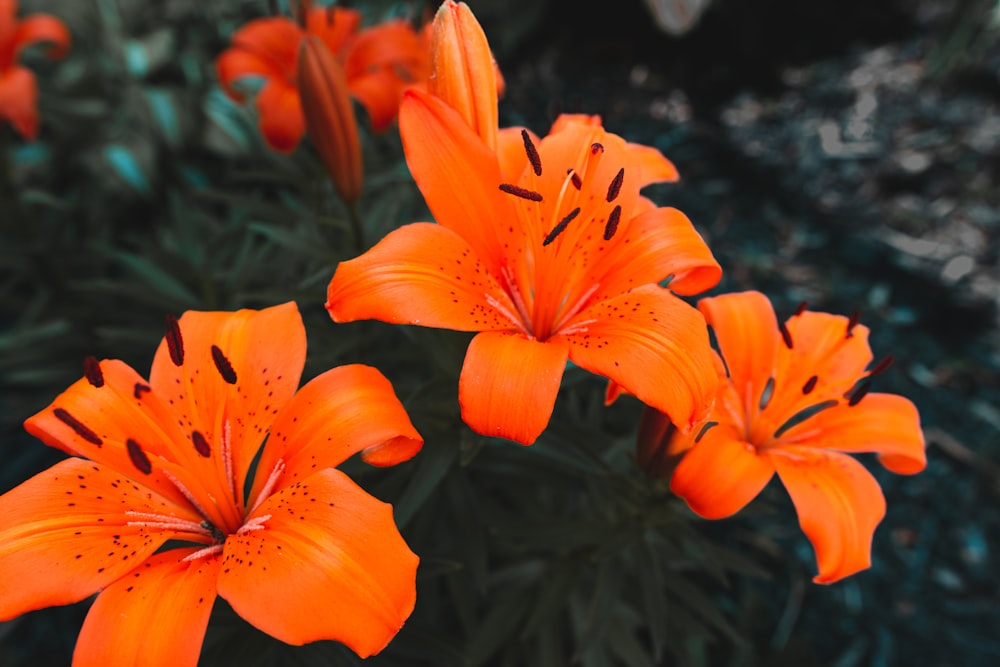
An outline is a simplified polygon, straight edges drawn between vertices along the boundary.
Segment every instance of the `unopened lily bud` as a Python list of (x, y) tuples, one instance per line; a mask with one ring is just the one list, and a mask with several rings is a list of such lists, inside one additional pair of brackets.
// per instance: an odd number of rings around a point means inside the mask
[(360, 142), (356, 120), (343, 67), (320, 39), (314, 36), (307, 36), (300, 47), (298, 76), (300, 93), (307, 131), (318, 151), (331, 177), (337, 191), (346, 202), (353, 203), (358, 199), (362, 187), (363, 175)]
[(428, 91), (443, 100), (458, 112), (491, 150), (495, 150), (497, 142), (498, 112), (497, 108), (498, 88), (498, 73), (487, 39), (479, 23), (465, 3), (445, 0), (435, 15), (431, 35), (432, 73), (428, 83)]

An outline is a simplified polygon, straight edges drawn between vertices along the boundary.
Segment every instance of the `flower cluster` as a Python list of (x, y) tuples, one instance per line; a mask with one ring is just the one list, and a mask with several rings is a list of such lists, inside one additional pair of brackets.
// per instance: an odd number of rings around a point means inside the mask
[(47, 54), (53, 58), (62, 58), (69, 50), (71, 38), (66, 26), (58, 19), (48, 14), (36, 14), (17, 20), (17, 0), (0, 0), (0, 121), (6, 120), (27, 140), (34, 140), (38, 132), (39, 119), (37, 106), (38, 88), (35, 74), (17, 63), (23, 48), (37, 42), (49, 43)]
[[(263, 78), (255, 99), (262, 136), (275, 151), (291, 152), (308, 132), (343, 200), (353, 206), (361, 193), (361, 145), (352, 99), (360, 103), (377, 131), (398, 120), (406, 163), (434, 219), (397, 227), (367, 251), (338, 265), (327, 288), (325, 308), (335, 323), (369, 319), (473, 333), (457, 383), (460, 417), (474, 432), (532, 446), (548, 427), (568, 363), (607, 379), (607, 402), (626, 392), (647, 405), (638, 430), (637, 464), (653, 479), (670, 476), (670, 489), (703, 518), (726, 518), (746, 506), (777, 473), (794, 503), (803, 530), (816, 550), (819, 583), (833, 582), (869, 566), (873, 534), (886, 509), (879, 484), (851, 454), (873, 451), (891, 472), (913, 475), (927, 465), (918, 413), (907, 398), (869, 391), (893, 360), (872, 361), (867, 329), (858, 319), (801, 309), (781, 324), (763, 293), (746, 292), (685, 301), (717, 286), (723, 270), (687, 215), (643, 197), (646, 185), (678, 180), (677, 168), (662, 153), (607, 131), (599, 116), (560, 115), (544, 137), (522, 127), (499, 128), (497, 106), (503, 84), (485, 34), (466, 4), (445, 0), (424, 31), (400, 19), (362, 29), (359, 11), (301, 3), (297, 21), (284, 17), (260, 18), (240, 28), (216, 63), (220, 84), (240, 100), (248, 77)], [(424, 443), (386, 378), (372, 366), (346, 365), (325, 372), (298, 388), (306, 356), (305, 330), (295, 303), (260, 309), (170, 316), (147, 380), (121, 361), (86, 359), (83, 377), (25, 423), (28, 432), (71, 456), (0, 497), (0, 620), (97, 595), (78, 639), (73, 664), (196, 665), (214, 601), (219, 596), (250, 624), (289, 644), (336, 639), (364, 658), (385, 648), (415, 608), (417, 558), (403, 539), (388, 506), (335, 468), (357, 453), (369, 465), (391, 466), (416, 456)], [(0, 0), (0, 114), (29, 140), (38, 131), (33, 76), (15, 63), (23, 44), (46, 39), (59, 56), (69, 47), (68, 32), (57, 19), (39, 15), (15, 22), (15, 0)]]

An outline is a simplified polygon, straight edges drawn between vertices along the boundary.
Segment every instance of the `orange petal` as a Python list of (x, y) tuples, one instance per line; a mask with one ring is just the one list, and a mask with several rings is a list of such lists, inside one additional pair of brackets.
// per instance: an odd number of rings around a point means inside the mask
[(259, 116), (259, 128), (268, 145), (279, 152), (289, 153), (296, 148), (305, 131), (305, 120), (302, 110), (300, 96), (297, 88), (277, 79), (273, 79), (267, 82), (260, 91), (256, 100)]
[[(361, 31), (350, 43), (347, 49), (345, 64), (345, 70), (350, 77), (375, 69), (385, 68), (397, 70), (404, 79), (418, 75), (421, 61), (427, 61), (427, 49), (421, 42), (419, 35), (406, 20), (391, 20)], [(415, 83), (412, 77), (407, 83)]]
[(332, 53), (339, 56), (352, 36), (356, 33), (362, 22), (362, 14), (356, 10), (340, 7), (316, 7), (308, 12), (306, 16), (306, 33), (320, 37)]
[(280, 79), (286, 77), (284, 73), (270, 61), (250, 52), (235, 48), (230, 48), (221, 53), (216, 61), (216, 71), (220, 84), (225, 92), (233, 99), (237, 101), (242, 101), (243, 97), (238, 85), (233, 86), (237, 80), (243, 77), (250, 76), (262, 77), (267, 79), (276, 78)]
[(36, 78), (32, 72), (24, 67), (15, 66), (5, 71), (0, 71), (0, 120), (7, 119), (18, 133), (28, 141), (33, 141), (37, 137), (39, 121), (37, 105), (38, 93)]
[(171, 518), (197, 526), (200, 517), (131, 482), (112, 470), (82, 459), (72, 458), (59, 463), (26, 481), (0, 497), (0, 572), (0, 620), (6, 620), (31, 610), (72, 603), (83, 599), (134, 569), (168, 540), (183, 534), (182, 530), (150, 524), (136, 525), (142, 518), (130, 512), (162, 515), (165, 521)]
[(249, 520), (259, 517), (261, 528), (228, 537), (217, 590), (241, 616), (261, 630), (285, 642), (297, 645), (325, 638), (343, 642), (363, 658), (378, 652), (394, 637), (416, 604), (415, 577), (418, 559), (405, 544), (393, 521), (391, 506), (371, 497), (337, 469), (327, 469), (294, 484), (266, 500)]
[(18, 11), (17, 0), (0, 0), (0, 36), (6, 37), (3, 30), (8, 29), (8, 26), (13, 26), (16, 22), (15, 18)]
[(722, 270), (702, 238), (685, 215), (676, 209), (664, 207), (655, 209), (632, 219), (613, 243), (599, 266), (601, 273), (595, 273), (595, 281), (602, 286), (594, 298), (600, 300), (621, 294), (636, 286), (659, 282), (671, 275), (670, 290), (681, 295), (693, 295), (715, 286), (721, 278)]
[(504, 182), (515, 183), (521, 178), (522, 174), (529, 164), (522, 137), (522, 131), (527, 131), (534, 145), (538, 146), (541, 139), (530, 130), (520, 127), (500, 128), (497, 135), (497, 157)]
[(446, 1), (442, 3), (435, 16), (431, 36), (431, 47), (433, 74), (428, 82), (428, 91), (444, 101), (457, 111), (467, 124), (491, 150), (496, 150), (498, 121), (496, 68), (485, 33), (465, 2)]
[(627, 143), (627, 150), (631, 166), (637, 167), (639, 171), (638, 180), (641, 188), (653, 183), (672, 182), (679, 180), (679, 174), (673, 163), (669, 160), (658, 150), (652, 147), (634, 143)]
[(348, 79), (348, 86), (351, 94), (364, 108), (367, 113), (372, 129), (377, 132), (387, 129), (397, 117), (402, 95), (403, 86), (397, 76), (385, 69), (378, 69)]
[[(728, 517), (739, 511), (758, 495), (774, 474), (773, 465), (766, 459), (757, 455), (756, 450), (746, 442), (736, 428), (723, 422), (706, 431), (700, 441), (687, 451), (677, 466), (671, 480), (671, 490), (686, 501), (690, 508), (701, 517), (712, 519), (719, 519)], [(697, 434), (687, 435), (675, 433), (672, 440), (693, 439)], [(669, 449), (683, 449), (682, 445), (671, 441)]]
[(377, 369), (362, 365), (346, 365), (329, 370), (304, 385), (278, 416), (260, 460), (251, 498), (255, 498), (280, 460), (283, 472), (273, 480), (271, 490), (281, 489), (312, 474), (317, 470), (334, 467), (360, 451), (365, 460), (376, 465), (393, 465), (411, 458), (420, 450), (423, 440), (412, 425), (404, 408), (396, 396), (390, 383)]
[(47, 14), (33, 14), (18, 22), (13, 35), (13, 49), (16, 57), (25, 46), (38, 42), (48, 42), (49, 46), (46, 53), (51, 58), (63, 58), (70, 48), (71, 39), (70, 34), (65, 24), (55, 17)]
[(501, 275), (502, 259), (521, 247), (520, 239), (508, 251), (503, 247), (512, 221), (518, 219), (509, 196), (499, 190), (501, 179), (496, 156), (473, 132), (453, 109), (432, 95), (410, 88), (405, 94), (400, 110), (400, 131), (409, 168), (437, 222), (462, 236), (494, 275)]
[(819, 571), (813, 581), (817, 583), (831, 583), (869, 567), (874, 530), (885, 514), (886, 504), (879, 485), (863, 465), (847, 455), (803, 447), (787, 448), (768, 449), (768, 455), (795, 505), (801, 526), (815, 549)]
[[(117, 360), (105, 360), (96, 364), (102, 385), (97, 387), (85, 378), (77, 381), (45, 408), (25, 421), (26, 430), (49, 445), (102, 464), (155, 491), (176, 503), (186, 505), (188, 500), (172, 480), (178, 479), (189, 489), (199, 491), (201, 486), (192, 473), (197, 470), (199, 459), (191, 440), (191, 433), (180, 428), (175, 414), (142, 377), (124, 363)], [(200, 500), (206, 508), (212, 507), (211, 498), (201, 495)]]
[(352, 92), (367, 110), (373, 129), (378, 132), (386, 129), (395, 120), (398, 113), (403, 90), (410, 85), (421, 83), (426, 79), (429, 68), (427, 47), (408, 22), (396, 19), (362, 31), (347, 46), (344, 68)]
[(209, 453), (201, 473), (203, 486), (214, 488), (219, 480), (234, 480), (237, 488), (227, 489), (236, 507), (243, 506), (243, 480), (279, 410), (287, 404), (297, 389), (304, 364), (306, 349), (305, 331), (295, 303), (291, 302), (258, 311), (242, 310), (235, 312), (187, 312), (177, 321), (183, 350), (182, 365), (175, 364), (166, 338), (159, 347), (153, 361), (150, 384), (160, 399), (170, 402), (184, 428), (199, 432)]
[(233, 47), (251, 53), (268, 62), (278, 72), (283, 80), (292, 80), (296, 76), (298, 52), (304, 33), (296, 23), (284, 17), (273, 17), (252, 20), (243, 26), (233, 34), (231, 41)]
[(397, 324), (413, 324), (467, 331), (512, 329), (513, 323), (486, 301), (488, 296), (511, 311), (515, 310), (508, 297), (484, 268), (469, 245), (451, 230), (429, 223), (413, 223), (393, 231), (366, 253), (352, 260), (340, 263), (329, 286), (326, 307), (336, 323), (370, 318)]
[(218, 555), (198, 558), (185, 563), (183, 559), (197, 550), (190, 548), (170, 550), (153, 556), (143, 567), (123, 577), (107, 588), (98, 596), (87, 615), (76, 644), (73, 660), (74, 667), (103, 667), (107, 665), (142, 665), (150, 667), (193, 667), (197, 664), (216, 593), (216, 586), (221, 559)]
[(463, 419), (472, 429), (481, 434), (505, 438), (527, 445), (532, 444), (546, 427), (552, 412), (568, 356), (568, 347), (565, 341), (557, 338), (542, 342), (515, 333), (485, 332), (474, 337), (468, 349), (460, 378), (459, 395)]
[(586, 126), (603, 128), (602, 116), (596, 114), (592, 115), (588, 114), (571, 114), (563, 113), (558, 116), (551, 126), (548, 133), (550, 135), (555, 134), (564, 130), (571, 125), (578, 124)]
[(736, 393), (746, 406), (751, 406), (756, 410), (767, 382), (775, 375), (780, 336), (776, 317), (768, 298), (756, 290), (717, 296), (699, 300), (698, 307), (713, 330), (730, 376), (730, 381)]
[(324, 163), (338, 193), (345, 202), (354, 203), (361, 193), (363, 175), (361, 151), (357, 123), (342, 67), (319, 38), (311, 36), (303, 40), (299, 71), (299, 88), (304, 116), (309, 133)]
[(792, 351), (785, 354), (787, 362), (779, 371), (779, 378), (798, 387), (812, 375), (818, 375), (818, 382), (811, 395), (819, 396), (829, 392), (842, 394), (852, 387), (872, 360), (872, 354), (868, 342), (869, 330), (866, 326), (859, 324), (853, 327), (851, 335), (847, 336), (848, 317), (821, 312), (806, 311), (800, 315), (789, 318), (786, 324), (793, 346)]
[(578, 332), (565, 335), (570, 344), (570, 358), (581, 367), (613, 380), (645, 403), (667, 414), (681, 430), (687, 432), (706, 416), (712, 405), (718, 382), (704, 320), (696, 310), (666, 290), (651, 284), (612, 299), (600, 302), (586, 309), (565, 327), (568, 331), (577, 328)]
[(900, 474), (916, 474), (926, 467), (925, 444), (916, 407), (906, 398), (892, 394), (872, 393), (853, 407), (843, 403), (833, 408), (823, 411), (788, 431), (782, 441), (799, 441), (809, 446), (851, 453), (878, 452), (880, 461), (890, 470)]

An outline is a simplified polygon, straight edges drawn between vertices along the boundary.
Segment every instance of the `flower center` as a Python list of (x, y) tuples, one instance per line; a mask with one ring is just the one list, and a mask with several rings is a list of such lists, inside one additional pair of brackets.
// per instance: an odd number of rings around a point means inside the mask
[(626, 178), (623, 166), (606, 185), (595, 182), (605, 147), (597, 141), (587, 145), (576, 165), (567, 168), (554, 197), (544, 195), (537, 186), (543, 173), (541, 156), (527, 132), (522, 130), (523, 147), (532, 171), (527, 175), (534, 187), (500, 183), (499, 190), (518, 199), (517, 209), (526, 234), (524, 252), (513, 265), (505, 265), (499, 280), (516, 312), (498, 305), (495, 299), (487, 299), (503, 313), (527, 336), (543, 341), (556, 334), (570, 334), (585, 331), (589, 322), (576, 320), (600, 288), (600, 279), (594, 275), (593, 268), (610, 241), (617, 235), (621, 221), (622, 205), (616, 203)]
[[(852, 382), (843, 378), (826, 381), (821, 374), (813, 374), (801, 383), (802, 373), (794, 367), (796, 358), (789, 364), (792, 368), (788, 379), (795, 382), (794, 386), (779, 387), (774, 374), (769, 377), (758, 397), (744, 396), (747, 441), (760, 449), (795, 443), (814, 437), (819, 428), (785, 437), (788, 432), (828, 409), (844, 403), (850, 408), (859, 404), (872, 388), (872, 379), (890, 368), (894, 360), (891, 355), (887, 355)], [(857, 311), (847, 320), (844, 334), (813, 358), (815, 365), (820, 366), (827, 362), (827, 370), (832, 370), (829, 363), (854, 337), (854, 332), (861, 319)], [(790, 354), (794, 348), (795, 342), (789, 325), (787, 321), (779, 323), (779, 332), (786, 352)], [(798, 317), (805, 312), (807, 304), (801, 303), (791, 318)]]

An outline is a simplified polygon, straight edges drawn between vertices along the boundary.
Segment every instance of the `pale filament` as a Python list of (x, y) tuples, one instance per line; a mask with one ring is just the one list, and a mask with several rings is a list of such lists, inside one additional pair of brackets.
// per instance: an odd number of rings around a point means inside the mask
[(199, 514), (207, 520), (211, 520), (210, 516), (202, 505), (197, 500), (193, 494), (188, 490), (184, 484), (169, 472), (169, 470), (163, 470), (165, 476), (191, 504)]
[(279, 458), (276, 462), (264, 485), (262, 487), (260, 491), (254, 499), (247, 514), (252, 514), (265, 499), (270, 496), (278, 480), (285, 470), (285, 465), (282, 459)]
[(503, 304), (489, 293), (484, 294), (485, 299), (489, 305), (499, 312), (527, 335), (531, 335), (530, 331), (526, 330), (524, 325), (520, 319)]
[(222, 453), (225, 469), (226, 480), (233, 499), (238, 507), (239, 503), (237, 497), (236, 481), (233, 475), (233, 462), (231, 444), (231, 426), (227, 417), (223, 422), (222, 441)]
[(586, 333), (589, 329), (588, 325), (597, 322), (597, 319), (587, 319), (573, 324), (556, 333), (563, 335), (572, 335), (582, 333)]
[[(595, 283), (589, 288), (576, 301), (558, 320), (552, 328), (553, 332), (561, 332), (562, 327), (573, 317), (580, 312), (585, 304), (599, 289), (599, 284)], [(590, 322), (595, 320), (588, 320)]]
[(176, 531), (212, 537), (211, 531), (202, 524), (172, 516), (163, 514), (139, 512), (126, 509), (125, 514), (129, 519), (125, 525), (132, 526)]
[(271, 518), (270, 514), (252, 518), (247, 521), (236, 531), (236, 535), (241, 536), (254, 531), (265, 529), (265, 522)]
[(532, 320), (529, 309), (524, 300), (512, 271), (509, 266), (502, 266), (502, 275), (505, 285), (515, 307), (520, 315), (528, 334), (531, 335), (531, 328)]
[(180, 562), (190, 562), (200, 558), (223, 552), (224, 544), (214, 544), (198, 550), (184, 557)]

